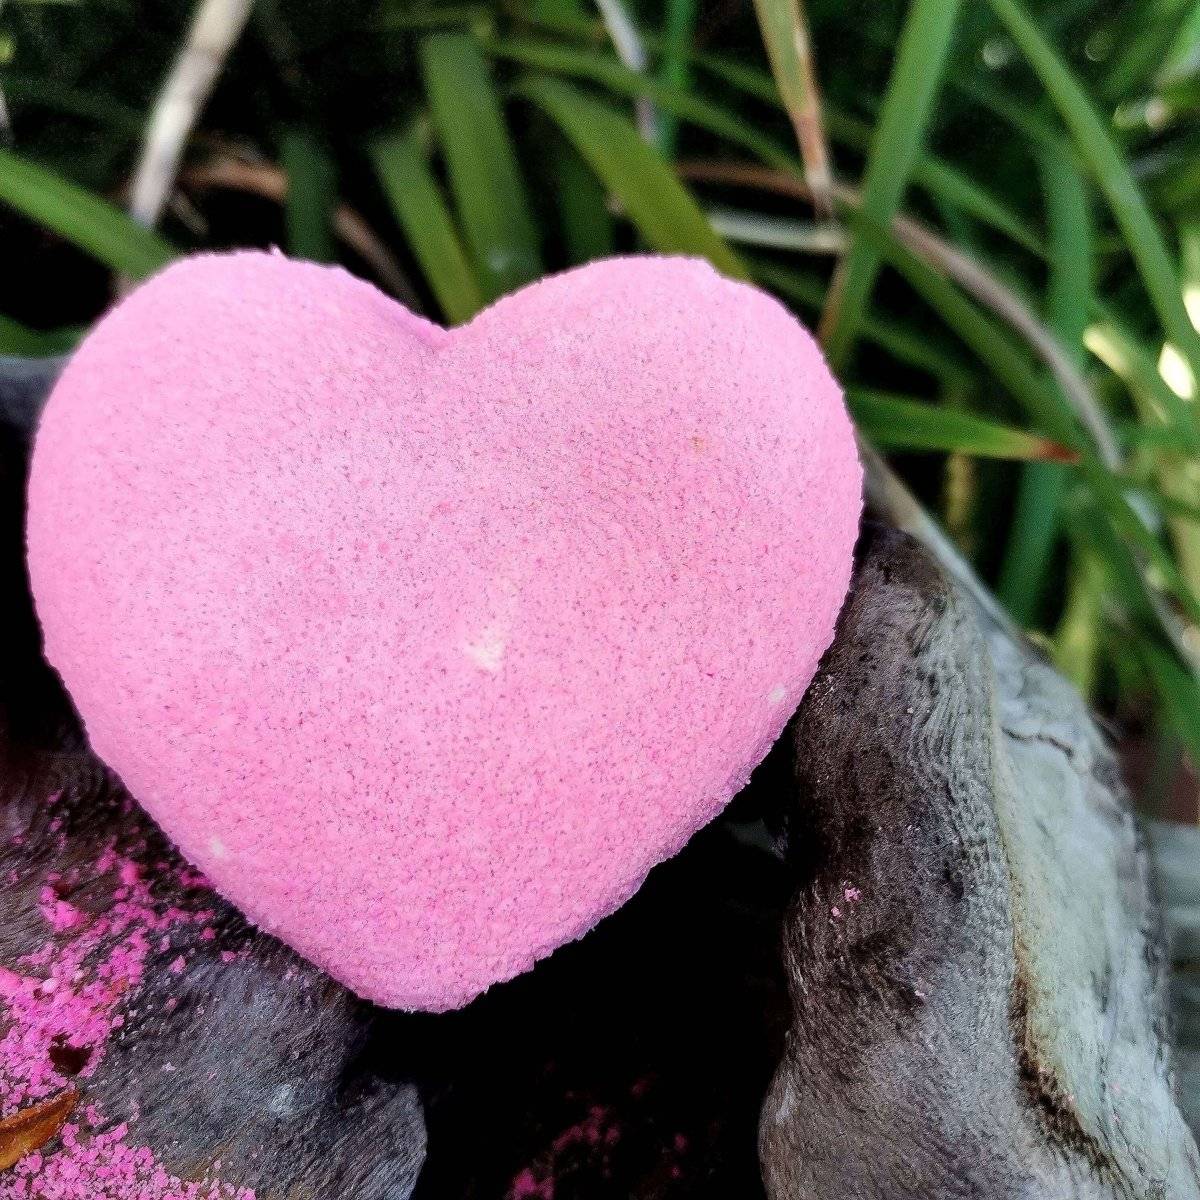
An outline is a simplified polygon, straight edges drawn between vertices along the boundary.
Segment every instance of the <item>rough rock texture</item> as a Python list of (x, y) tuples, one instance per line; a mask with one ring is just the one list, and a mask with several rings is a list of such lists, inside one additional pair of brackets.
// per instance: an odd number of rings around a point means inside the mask
[(798, 716), (793, 744), (801, 801), (790, 813), (787, 834), (802, 882), (785, 922), (784, 957), (794, 1012), (787, 1047), (763, 1109), (759, 1149), (771, 1200), (881, 1200), (894, 1197), (1186, 1197), (1200, 1195), (1200, 1158), (1174, 1100), (1165, 1039), (1165, 973), (1147, 858), (1109, 751), (1075, 693), (1039, 658), (980, 612), (907, 536), (875, 529), (865, 536), (860, 567), (835, 640)]
[(1171, 980), (1174, 1056), (1181, 1107), (1194, 1134), (1200, 1135), (1200, 827), (1154, 820), (1147, 827), (1173, 968)]
[(34, 1195), (52, 1200), (233, 1200), (344, 1196), (362, 1200), (400, 1200), (410, 1194), (423, 1158), (426, 1138), (420, 1102), (403, 1069), (402, 1030), (394, 1028), (388, 1076), (362, 1056), (379, 1020), (369, 1007), (272, 939), (254, 931), (186, 866), (89, 751), (53, 674), (41, 660), (21, 564), (21, 513), (28, 426), (39, 390), (35, 371), (0, 362), (0, 628), (0, 897), (0, 1152), (8, 1120), (50, 1097), (66, 1097), (69, 1111), (62, 1133), (0, 1175), (1, 1200)]

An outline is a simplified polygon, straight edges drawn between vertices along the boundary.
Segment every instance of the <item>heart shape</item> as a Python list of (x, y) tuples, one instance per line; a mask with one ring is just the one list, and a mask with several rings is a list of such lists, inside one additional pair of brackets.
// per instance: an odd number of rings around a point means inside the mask
[(643, 257), (603, 261), (532, 285), (451, 332), (426, 322), (349, 274), (269, 254), (199, 256), (170, 268), (114, 308), (79, 348), (52, 395), (38, 432), (29, 488), (28, 561), (48, 656), (68, 686), (94, 747), (185, 853), (248, 916), (364, 996), (391, 1007), (453, 1008), (584, 932), (633, 893), (653, 865), (674, 853), (740, 789), (792, 713), (830, 640), (848, 582), (860, 508), (861, 474), (842, 397), (809, 334), (774, 300), (693, 260)]

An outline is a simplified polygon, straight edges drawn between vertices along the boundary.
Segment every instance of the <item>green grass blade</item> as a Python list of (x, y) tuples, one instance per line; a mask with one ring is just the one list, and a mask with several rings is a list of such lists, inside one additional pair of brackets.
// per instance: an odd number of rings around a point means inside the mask
[[(963, 364), (950, 354), (942, 351), (926, 332), (909, 328), (881, 315), (867, 314), (859, 327), (862, 339), (884, 350), (899, 362), (923, 371), (945, 383), (962, 383), (968, 376)], [(769, 260), (755, 258), (749, 260), (750, 269), (757, 282), (808, 313), (819, 313), (824, 301), (827, 289), (824, 281)]]
[(488, 67), (475, 40), (464, 33), (435, 33), (422, 40), (420, 52), (431, 113), (447, 165), (450, 187), (478, 275), (488, 299), (517, 288), (541, 274), (539, 241), (527, 193)]
[[(584, 8), (579, 0), (532, 0), (531, 15), (535, 21), (551, 24), (558, 22), (578, 22), (585, 19)], [(474, 20), (480, 20), (478, 14)]]
[[(1007, 201), (940, 157), (926, 151), (919, 155), (912, 170), (912, 183), (937, 201), (951, 205), (985, 226), (1009, 238), (1028, 252), (1045, 258), (1046, 249), (1039, 233)], [(782, 109), (777, 86), (768, 74), (719, 54), (696, 55), (696, 62), (719, 80), (744, 94), (776, 108)], [(871, 125), (822, 101), (822, 120), (829, 137), (834, 142), (863, 153), (869, 152), (872, 136)], [(743, 140), (743, 144), (765, 162), (775, 165), (765, 152), (763, 144), (753, 145)], [(678, 98), (660, 96), (655, 101), (665, 111), (678, 105)], [(770, 154), (776, 155), (780, 148), (771, 142)]]
[(847, 397), (855, 423), (877, 449), (940, 452), (1010, 460), (1060, 460), (1069, 455), (1065, 448), (1046, 438), (957, 409), (935, 405), (909, 397), (864, 388), (850, 388)]
[(946, 278), (910, 251), (891, 240), (880, 230), (873, 230), (864, 224), (861, 232), (874, 240), (877, 254), (898, 270), (921, 297), (977, 356), (995, 378), (1025, 408), (1031, 419), (1058, 441), (1073, 449), (1083, 448), (1082, 435), (1075, 419), (1053, 385), (1010, 333), (994, 319), (984, 313)]
[(26, 107), (37, 108), (85, 119), (102, 127), (115, 142), (137, 143), (144, 135), (145, 117), (139, 111), (112, 98), (83, 89), (30, 76), (16, 75), (5, 71), (4, 94), (15, 110)]
[(487, 47), (495, 55), (527, 66), (597, 83), (610, 90), (632, 98), (648, 98), (661, 111), (677, 117), (746, 150), (766, 164), (800, 176), (797, 158), (777, 142), (761, 133), (754, 124), (729, 109), (625, 67), (606, 53), (521, 38), (488, 41)]
[[(1011, 205), (938, 156), (925, 152), (916, 159), (911, 176), (912, 183), (938, 202), (950, 205), (989, 228), (1002, 234), (1024, 249), (1040, 257), (1045, 257), (1047, 250), (1040, 235)], [(825, 120), (831, 139), (859, 151), (868, 152), (871, 142), (871, 127), (864, 121), (826, 106)]]
[(1184, 741), (1194, 762), (1200, 762), (1200, 686), (1194, 673), (1186, 669), (1176, 657), (1149, 639), (1138, 639), (1139, 655), (1160, 699), (1162, 710), (1173, 727)]
[(573, 146), (556, 134), (550, 148), (550, 168), (556, 193), (557, 209), (568, 259), (573, 264), (581, 264), (611, 255), (615, 249), (615, 230), (604, 187)]
[(1175, 446), (1200, 457), (1200, 433), (1193, 420), (1188, 404), (1169, 387), (1159, 372), (1155, 356), (1110, 308), (1097, 302), (1094, 308), (1100, 319), (1084, 331), (1084, 343), (1091, 352), (1124, 382), (1134, 402), (1140, 421), (1148, 427), (1160, 427), (1168, 431)]
[[(691, 74), (692, 44), (698, 6), (697, 0), (667, 0), (661, 59), (657, 74), (658, 81), (666, 87), (678, 91), (687, 92)], [(664, 157), (671, 158), (675, 155), (678, 139), (678, 117), (673, 113), (665, 112), (659, 118), (659, 144)]]
[(66, 353), (73, 349), (82, 336), (83, 331), (76, 328), (64, 328), (45, 332), (31, 329), (10, 317), (0, 315), (0, 354), (23, 357), (46, 357)]
[(832, 180), (812, 57), (812, 46), (802, 0), (754, 0), (760, 30), (780, 97), (792, 123), (804, 165), (805, 176), (819, 210), (829, 210)]
[(368, 147), (369, 157), (398, 222), (446, 319), (453, 324), (467, 320), (484, 305), (484, 297), (445, 200), (415, 137), (411, 134), (396, 133), (377, 138)]
[(1083, 548), (1074, 552), (1068, 574), (1065, 603), (1052, 643), (1052, 652), (1056, 665), (1076, 686), (1085, 698), (1091, 699), (1094, 694), (1101, 612), (1101, 598), (1105, 588), (1105, 577), (1092, 554)]
[(1128, 164), (1078, 80), (1017, 0), (989, 0), (991, 6), (1031, 65), (1056, 106), (1081, 155), (1107, 199), (1168, 338), (1192, 365), (1193, 373), (1200, 379), (1200, 336), (1190, 322), (1183, 300), (1180, 279), (1164, 238), (1142, 196)]
[[(961, 0), (912, 0), (900, 39), (895, 62), (868, 157), (862, 192), (862, 216), (886, 229), (899, 207), (925, 137), (927, 125), (944, 70)], [(855, 236), (839, 273), (838, 285), (822, 320), (823, 342), (834, 367), (843, 365), (859, 329), (880, 264), (877, 248), (868, 239)]]
[(1192, 620), (1200, 622), (1200, 602), (1187, 584), (1170, 554), (1132, 507), (1119, 481), (1103, 467), (1057, 388), (1033, 363), (1029, 356), (1007, 331), (963, 296), (954, 285), (902, 246), (889, 242), (884, 232), (863, 227), (875, 239), (881, 255), (906, 277), (911, 285), (988, 367), (992, 373), (1053, 439), (1080, 453), (1079, 469), (1092, 497), (1108, 519), (1113, 540), (1125, 550), (1121, 537), (1144, 557)]
[(555, 122), (611, 193), (620, 200), (629, 219), (652, 248), (667, 253), (695, 254), (706, 258), (726, 275), (744, 279), (748, 273), (740, 260), (714, 232), (694, 200), (660, 156), (642, 139), (632, 121), (606, 104), (588, 96), (572, 86), (556, 79), (533, 77), (518, 85), (517, 91), (540, 108)]
[[(720, 105), (688, 91), (627, 69), (605, 52), (527, 38), (515, 37), (487, 41), (487, 49), (500, 58), (575, 78), (586, 79), (629, 97), (651, 99), (661, 114), (677, 118), (746, 150), (764, 164), (802, 177), (795, 155), (727, 105)], [(919, 158), (912, 175), (914, 184), (1041, 257), (1046, 252), (1039, 236), (1014, 209), (962, 173), (931, 154)], [(831, 138), (855, 149), (865, 150), (870, 142), (870, 128), (863, 122), (826, 108), (823, 116)], [(747, 67), (739, 73), (768, 85), (771, 104), (780, 104), (770, 78)]]
[[(1169, 516), (1177, 519), (1182, 523), (1200, 526), (1200, 503), (1170, 495), (1157, 488), (1134, 485), (1130, 485), (1130, 492), (1159, 507)], [(1199, 494), (1194, 488), (1190, 496), (1195, 497)]]
[(770, 73), (749, 65), (737, 58), (712, 52), (702, 52), (695, 56), (694, 62), (705, 71), (736, 90), (771, 107), (785, 111), (777, 83)]
[(7, 150), (0, 149), (0, 202), (16, 210), (34, 222), (52, 231), (117, 272), (135, 279), (143, 278), (157, 271), (175, 256), (175, 249), (158, 234), (141, 226), (108, 202), (54, 173)]
[(288, 130), (281, 139), (280, 160), (287, 179), (287, 193), (285, 203), (285, 223), (289, 252), (294, 256), (316, 262), (334, 261), (333, 214), (337, 199), (337, 177), (336, 166), (328, 149), (308, 129)]
[[(1171, 524), (1171, 531), (1181, 571), (1193, 591), (1200, 596), (1200, 528), (1189, 522), (1175, 520)], [(1163, 490), (1171, 496), (1191, 500), (1200, 499), (1200, 453), (1194, 453), (1177, 463), (1164, 464), (1160, 470), (1160, 478)], [(1194, 220), (1181, 227), (1179, 238), (1182, 250), (1185, 296), (1200, 295), (1200, 221)], [(1194, 398), (1185, 405), (1192, 407), (1198, 402)], [(1199, 381), (1193, 376), (1193, 391)], [(1200, 424), (1193, 429), (1200, 431)], [(1168, 391), (1175, 394), (1169, 386)]]
[(1153, 0), (1136, 13), (1137, 26), (1123, 43), (1118, 46), (1103, 80), (1102, 91), (1110, 100), (1119, 100), (1140, 89), (1146, 89), (1165, 61), (1179, 34), (1195, 11), (1195, 0)]
[[(1086, 183), (1070, 157), (1042, 153), (1041, 172), (1048, 217), (1050, 264), (1047, 309), (1048, 324), (1077, 362), (1082, 356), (1083, 329), (1092, 306), (1092, 249), (1094, 238)], [(1052, 556), (1059, 538), (1061, 507), (1068, 483), (1068, 472), (1059, 464), (1032, 463), (1022, 471), (1012, 525), (998, 580), (997, 594), (1014, 619), (1025, 626), (1032, 624), (1047, 586)]]

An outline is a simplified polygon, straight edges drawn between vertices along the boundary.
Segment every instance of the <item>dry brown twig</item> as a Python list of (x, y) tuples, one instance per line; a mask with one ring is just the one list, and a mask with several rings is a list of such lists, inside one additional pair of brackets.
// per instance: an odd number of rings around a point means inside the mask
[(154, 105), (131, 189), (130, 215), (149, 227), (157, 223), (175, 180), (185, 144), (230, 51), (243, 32), (253, 0), (200, 0), (187, 36)]
[[(220, 154), (189, 167), (180, 176), (181, 182), (190, 188), (203, 189), (223, 188), (251, 193), (278, 204), (286, 202), (288, 183), (284, 170), (274, 164), (249, 161), (232, 154)], [(419, 300), (394, 256), (359, 213), (344, 203), (338, 203), (332, 213), (333, 232), (345, 245), (368, 264), (384, 287), (410, 307), (419, 309)]]
[(834, 186), (829, 149), (823, 122), (820, 94), (811, 40), (802, 0), (790, 0), (785, 4), (767, 4), (756, 0), (759, 25), (783, 103), (794, 129), (812, 205), (818, 218), (833, 219)]

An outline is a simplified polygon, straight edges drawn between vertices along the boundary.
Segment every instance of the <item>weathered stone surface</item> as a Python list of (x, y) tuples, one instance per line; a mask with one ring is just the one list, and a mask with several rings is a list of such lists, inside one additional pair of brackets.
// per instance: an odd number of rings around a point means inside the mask
[(912, 538), (875, 528), (865, 535), (862, 559), (835, 643), (799, 714), (793, 736), (800, 801), (788, 814), (787, 840), (802, 881), (785, 922), (784, 957), (794, 1011), (787, 1046), (764, 1107), (759, 1146), (771, 1200), (931, 1197), (1183, 1197), (1200, 1195), (1200, 1159), (1173, 1097), (1165, 1037), (1165, 971), (1146, 855), (1110, 752), (1073, 689), (945, 578)]
[(1162, 903), (1165, 929), (1172, 962), (1171, 990), (1174, 1057), (1180, 1106), (1194, 1134), (1200, 1136), (1200, 827), (1155, 821), (1147, 826), (1158, 893)]
[[(222, 1198), (253, 1189), (259, 1200), (344, 1196), (364, 1200), (400, 1200), (411, 1193), (424, 1156), (425, 1134), (420, 1101), (402, 1066), (404, 1027), (392, 1024), (390, 1073), (381, 1075), (363, 1054), (380, 1017), (274, 940), (251, 929), (188, 869), (88, 750), (68, 703), (42, 659), (25, 585), (21, 544), (23, 482), (29, 426), (54, 366), (0, 364), (0, 629), (0, 909), (0, 1116), (36, 1105), (40, 1097), (78, 1092), (66, 1129), (77, 1150), (54, 1136), (40, 1148), (39, 1179), (72, 1180), (80, 1196), (123, 1196), (132, 1179), (145, 1180), (145, 1196), (176, 1195), (154, 1172), (189, 1180), (223, 1181)], [(27, 1161), (0, 1175), (0, 1197), (17, 1188)], [(101, 1180), (86, 1154), (90, 1144), (113, 1172)]]

